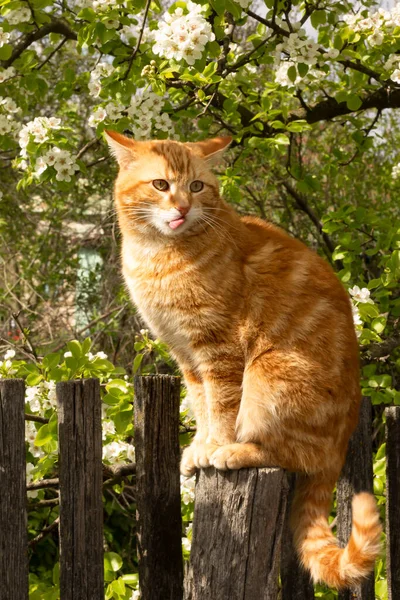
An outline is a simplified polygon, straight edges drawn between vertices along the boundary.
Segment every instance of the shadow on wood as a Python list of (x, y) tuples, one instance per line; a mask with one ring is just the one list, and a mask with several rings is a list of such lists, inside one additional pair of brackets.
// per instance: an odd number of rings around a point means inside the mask
[[(355, 494), (362, 491), (373, 492), (372, 432), (372, 412), (370, 399), (364, 397), (361, 405), (358, 425), (349, 442), (346, 460), (337, 487), (337, 516), (338, 520), (337, 533), (341, 546), (345, 546), (350, 536), (352, 523), (352, 499)], [(339, 594), (339, 600), (375, 600), (374, 583), (374, 574), (372, 573), (362, 584), (351, 590), (342, 590)]]
[(282, 589), (281, 600), (314, 600), (314, 587), (311, 578), (310, 573), (303, 568), (293, 545), (292, 537), (292, 533), (289, 525), (290, 509), (293, 498), (296, 482), (296, 474), (292, 473), (287, 474), (290, 485), (290, 489), (283, 534), (281, 561), (281, 581)]
[(278, 580), (281, 538), (289, 488), (286, 473), (279, 469), (244, 469), (237, 471), (222, 472), (209, 468), (200, 472), (196, 488), (196, 494), (192, 545), (189, 570), (185, 581), (185, 600), (276, 600), (278, 592)]
[(388, 586), (388, 600), (398, 600), (400, 596), (400, 484), (400, 406), (393, 406), (385, 409), (386, 421), (386, 470), (387, 492), (386, 515), (386, 529), (387, 541), (386, 546)]

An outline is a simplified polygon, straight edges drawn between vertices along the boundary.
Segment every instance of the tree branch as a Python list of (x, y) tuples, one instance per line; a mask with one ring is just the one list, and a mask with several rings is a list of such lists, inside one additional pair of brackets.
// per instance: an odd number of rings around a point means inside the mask
[(44, 25), (39, 29), (26, 34), (20, 42), (15, 47), (9, 59), (1, 61), (0, 65), (4, 68), (8, 68), (32, 43), (41, 39), (51, 33), (56, 33), (62, 35), (67, 39), (73, 40), (77, 40), (77, 35), (69, 26), (66, 22), (59, 19), (52, 19), (51, 22)]
[[(298, 208), (307, 215), (314, 224), (322, 237), (325, 244), (331, 254), (334, 252), (335, 247), (334, 243), (328, 234), (322, 231), (323, 226), (317, 215), (314, 211), (309, 205), (303, 196), (298, 193), (287, 181), (283, 181), (281, 184), (295, 201)], [(343, 268), (341, 261), (337, 260), (336, 262), (340, 268)]]
[(129, 59), (127, 70), (123, 77), (122, 76), (122, 81), (127, 79), (129, 75), (134, 59), (136, 55), (139, 50), (144, 30), (146, 23), (147, 17), (151, 2), (151, 0), (147, 0), (144, 14), (142, 26), (140, 30), (136, 45)]

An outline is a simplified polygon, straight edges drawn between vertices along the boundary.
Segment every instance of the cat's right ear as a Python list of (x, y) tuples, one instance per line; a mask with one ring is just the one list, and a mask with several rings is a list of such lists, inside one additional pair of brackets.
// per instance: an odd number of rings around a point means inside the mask
[(136, 153), (137, 149), (135, 141), (119, 133), (108, 130), (104, 132), (104, 136), (109, 146), (110, 152), (117, 160), (121, 168), (125, 168), (132, 164), (135, 160)]

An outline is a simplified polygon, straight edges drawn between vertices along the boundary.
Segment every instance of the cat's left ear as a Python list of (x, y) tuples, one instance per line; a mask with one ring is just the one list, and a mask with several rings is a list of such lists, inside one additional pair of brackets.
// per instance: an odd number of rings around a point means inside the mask
[(212, 165), (216, 165), (221, 159), (226, 149), (228, 148), (232, 141), (232, 137), (228, 136), (218, 137), (198, 142), (191, 143), (185, 144), (188, 146), (205, 159), (208, 164)]
[(109, 130), (104, 132), (104, 136), (109, 146), (111, 154), (116, 158), (121, 168), (125, 168), (135, 161), (135, 156), (137, 153), (137, 142), (119, 133)]

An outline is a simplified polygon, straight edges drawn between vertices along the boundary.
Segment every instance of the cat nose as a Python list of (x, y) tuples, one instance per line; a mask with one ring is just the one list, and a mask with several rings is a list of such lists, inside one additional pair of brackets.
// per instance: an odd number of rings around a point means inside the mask
[(177, 206), (177, 210), (180, 212), (182, 216), (186, 216), (188, 213), (190, 209), (190, 206)]

